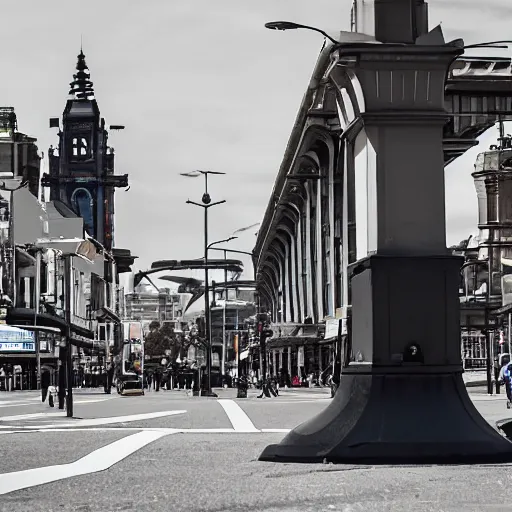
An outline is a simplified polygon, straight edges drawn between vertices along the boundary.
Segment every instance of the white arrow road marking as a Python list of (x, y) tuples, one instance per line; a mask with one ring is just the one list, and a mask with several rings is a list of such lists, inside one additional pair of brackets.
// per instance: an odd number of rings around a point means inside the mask
[(51, 429), (67, 427), (83, 427), (105, 425), (111, 424), (132, 422), (158, 418), (187, 413), (187, 410), (173, 410), (171, 411), (164, 411), (131, 415), (104, 418), (78, 419), (73, 422), (68, 423), (64, 423), (41, 425), (5, 426), (5, 425), (0, 426), (1, 429)]
[(145, 446), (168, 434), (164, 432), (152, 431), (143, 431), (124, 438), (92, 452), (86, 456), (70, 464), (56, 465), (8, 473), (0, 474), (0, 495), (73, 477), (80, 476), (106, 470)]
[(241, 408), (237, 403), (232, 400), (222, 399), (217, 402), (222, 406), (232, 425), (234, 430), (238, 432), (259, 432), (245, 412)]

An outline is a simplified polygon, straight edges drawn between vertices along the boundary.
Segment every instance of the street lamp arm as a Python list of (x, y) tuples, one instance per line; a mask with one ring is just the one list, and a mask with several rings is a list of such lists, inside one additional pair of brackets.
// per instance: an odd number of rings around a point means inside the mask
[(204, 208), (207, 208), (207, 205), (200, 204), (193, 201), (188, 200), (187, 199), (186, 204), (190, 204)]
[(330, 36), (324, 31), (315, 27), (299, 24), (293, 22), (281, 21), (277, 21), (273, 22), (269, 22), (265, 24), (265, 27), (269, 29), (275, 30), (286, 31), (284, 30), (303, 29), (311, 30), (322, 34), (326, 38), (330, 40), (333, 44), (337, 45), (341, 43)]
[(253, 254), (254, 253), (245, 251), (230, 249), (221, 248), (217, 248), (213, 247), (215, 248), (211, 248), (211, 250), (223, 251), (242, 254), (253, 256)]
[(232, 240), (239, 238), (237, 237), (230, 237), (227, 239), (221, 240), (210, 243), (207, 247), (207, 249), (209, 249), (214, 245), (216, 245), (221, 243), (228, 242)]
[[(211, 203), (209, 204), (204, 206), (205, 208), (209, 208), (213, 206), (219, 205), (227, 202), (225, 201), (227, 200), (222, 200), (217, 202)], [(194, 204), (196, 204), (195, 202)], [(201, 206), (203, 206), (202, 204)]]

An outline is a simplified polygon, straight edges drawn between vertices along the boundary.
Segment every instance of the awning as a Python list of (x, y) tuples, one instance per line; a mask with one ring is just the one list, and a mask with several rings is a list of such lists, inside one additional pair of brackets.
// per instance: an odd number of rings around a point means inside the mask
[(34, 309), (22, 308), (8, 308), (6, 319), (6, 323), (10, 325), (15, 325), (23, 328), (24, 325), (29, 326), (38, 325), (42, 327), (50, 327), (59, 329), (61, 334), (65, 335), (67, 331), (67, 324), (63, 318), (44, 313), (38, 313), (36, 315)]
[(248, 349), (243, 351), (240, 354), (240, 361), (244, 360), (248, 357), (249, 353), (249, 351)]
[(91, 340), (91, 341), (80, 338), (75, 337), (71, 334), (70, 340), (72, 345), (81, 348), (89, 350), (93, 352), (99, 352), (104, 353), (106, 348), (104, 341)]
[(267, 349), (274, 348), (281, 348), (291, 346), (296, 346), (313, 345), (318, 343), (322, 339), (318, 336), (281, 336), (283, 337), (273, 338), (267, 341)]
[[(6, 321), (7, 325), (14, 325), (24, 329), (24, 325), (34, 330), (34, 326), (54, 328), (58, 329), (61, 335), (66, 336), (68, 333), (68, 323), (61, 317), (55, 316), (45, 313), (39, 313), (36, 315), (33, 309), (21, 308), (9, 308), (7, 312)], [(69, 329), (71, 336), (71, 340), (73, 344), (74, 334), (94, 341), (95, 336), (94, 332), (88, 329), (75, 325), (71, 325)]]
[(121, 319), (114, 311), (109, 308), (105, 306), (103, 306), (100, 310), (96, 312), (97, 321), (98, 320), (102, 321), (109, 320), (116, 323), (121, 323)]
[(491, 310), (489, 312), (494, 315), (499, 315), (503, 314), (512, 313), (512, 304), (507, 304), (499, 308)]
[[(0, 353), (0, 359), (35, 359), (35, 351), (28, 353), (16, 353), (12, 352), (4, 353)], [(41, 352), (40, 355), (41, 360), (56, 360), (57, 358), (53, 353), (49, 353)]]

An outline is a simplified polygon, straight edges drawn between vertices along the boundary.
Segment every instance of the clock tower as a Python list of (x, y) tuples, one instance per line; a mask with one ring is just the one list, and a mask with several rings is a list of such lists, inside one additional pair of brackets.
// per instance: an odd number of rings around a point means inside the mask
[[(128, 175), (114, 175), (114, 149), (108, 146), (108, 132), (105, 126), (105, 120), (101, 117), (84, 54), (80, 51), (73, 80), (70, 84), (69, 97), (62, 116), (62, 129), (59, 129), (59, 139), (58, 148), (49, 148), (49, 173), (43, 176), (42, 185), (50, 188), (50, 200), (62, 202), (84, 220), (84, 227), (88, 234), (99, 242), (109, 251), (114, 247), (114, 197), (115, 187), (128, 187)], [(52, 118), (49, 126), (60, 128), (59, 118)]]

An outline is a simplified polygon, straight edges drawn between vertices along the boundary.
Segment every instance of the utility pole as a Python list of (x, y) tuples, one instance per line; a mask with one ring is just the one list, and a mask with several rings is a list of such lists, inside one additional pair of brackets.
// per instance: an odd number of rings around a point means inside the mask
[[(40, 305), (41, 283), (41, 262), (42, 256), (41, 249), (37, 248), (36, 251), (35, 276), (34, 291), (34, 326), (37, 326), (37, 318), (39, 313)], [(41, 390), (41, 368), (40, 345), (39, 334), (37, 328), (34, 331), (34, 336), (36, 359), (36, 374), (37, 390)]]
[(67, 325), (67, 333), (66, 346), (67, 350), (66, 354), (67, 394), (67, 417), (73, 417), (73, 372), (72, 355), (71, 332), (70, 328), (72, 312), (71, 310), (72, 300), (72, 278), (71, 274), (72, 270), (71, 260), (72, 256), (67, 253), (64, 257), (64, 286), (65, 308), (65, 318)]

